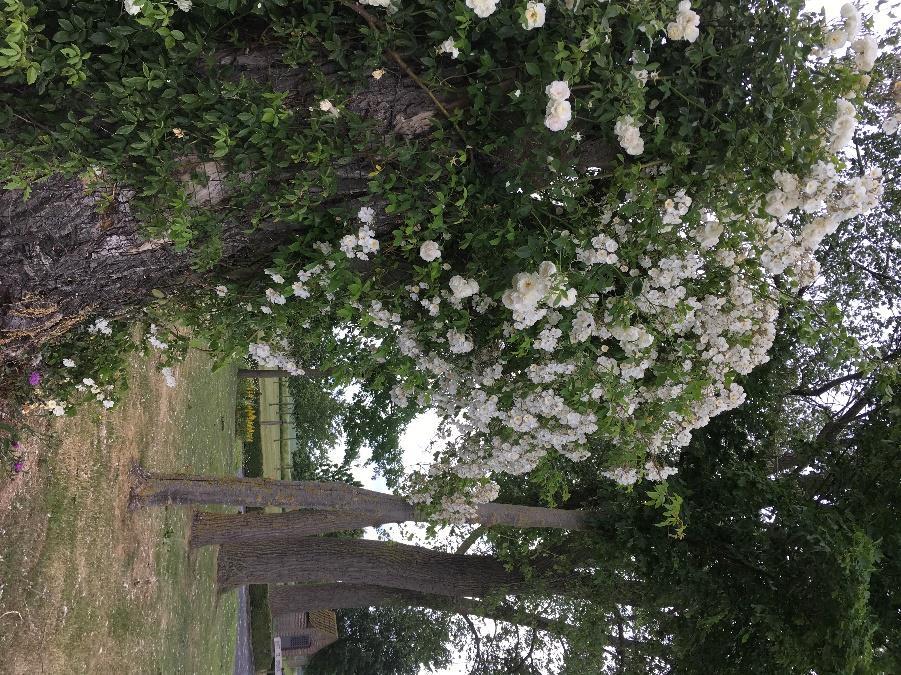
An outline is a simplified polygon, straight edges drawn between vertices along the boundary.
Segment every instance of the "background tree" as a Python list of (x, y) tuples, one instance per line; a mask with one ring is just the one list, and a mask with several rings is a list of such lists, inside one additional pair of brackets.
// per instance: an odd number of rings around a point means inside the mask
[(439, 613), (416, 609), (398, 609), (386, 607), (338, 611), (338, 640), (316, 654), (306, 670), (313, 675), (368, 675), (372, 673), (383, 673), (387, 675), (418, 675), (423, 667), (431, 670), (448, 666), (451, 660), (450, 632), (446, 619)]

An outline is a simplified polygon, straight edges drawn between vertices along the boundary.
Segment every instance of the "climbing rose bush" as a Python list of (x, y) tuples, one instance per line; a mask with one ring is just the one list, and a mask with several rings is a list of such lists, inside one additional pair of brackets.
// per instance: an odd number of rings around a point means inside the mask
[[(444, 420), (434, 462), (409, 479), (410, 494), (455, 522), (498, 493), (493, 478), (502, 473), (531, 476), (550, 497), (561, 492), (571, 463), (591, 461), (621, 485), (667, 479), (694, 430), (745, 400), (740, 378), (767, 361), (781, 305), (817, 279), (816, 247), (845, 220), (873, 208), (882, 190), (878, 170), (847, 174), (848, 150), (878, 48), (865, 16), (848, 4), (833, 23), (802, 12), (800, 2), (622, 2), (500, 3), (494, 0), (310, 2), (247, 4), (285, 68), (302, 69), (305, 86), (285, 92), (278, 82), (235, 74), (220, 53), (258, 48), (253, 39), (223, 31), (222, 43), (205, 43), (209, 25), (228, 24), (232, 12), (215, 4), (129, 3), (123, 15), (101, 6), (80, 15), (64, 38), (77, 45), (102, 27), (104, 60), (88, 54), (85, 41), (76, 65), (39, 39), (29, 41), (23, 61), (0, 71), (8, 81), (32, 87), (15, 109), (76, 88), (84, 113), (118, 130), (112, 135), (86, 123), (43, 138), (41, 162), (0, 159), (10, 185), (23, 187), (44, 173), (99, 168), (93, 175), (142, 187), (132, 206), (153, 233), (198, 250), (199, 261), (214, 265), (217, 230), (229, 209), (197, 201), (197, 186), (171, 169), (188, 154), (210, 161), (226, 177), (225, 199), (252, 225), (289, 221), (297, 232), (273, 258), (269, 271), (245, 283), (210, 277), (207, 294), (152, 309), (160, 323), (188, 322), (223, 356), (247, 356), (300, 373), (307, 367), (327, 369), (338, 379), (368, 378), (396, 408), (433, 408)], [(378, 120), (367, 101), (394, 96), (398, 86), (419, 96), (417, 119)], [(22, 129), (4, 134), (1, 149), (38, 146), (38, 132)], [(58, 128), (64, 113), (31, 106), (44, 128)], [(296, 344), (316, 345), (317, 363), (308, 362)], [(195, 76), (204, 58), (212, 64), (209, 79)]]

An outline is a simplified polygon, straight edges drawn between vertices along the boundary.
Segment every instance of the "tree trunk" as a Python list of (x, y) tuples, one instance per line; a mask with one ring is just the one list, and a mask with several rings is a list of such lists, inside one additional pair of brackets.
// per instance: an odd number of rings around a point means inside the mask
[[(245, 230), (246, 218), (239, 216), (223, 224), (221, 236), (223, 255), (220, 274), (205, 276), (191, 272), (192, 251), (177, 251), (168, 239), (148, 240), (142, 234), (141, 225), (131, 213), (134, 186), (109, 186), (104, 194), (91, 190), (79, 179), (56, 176), (31, 185), (31, 197), (23, 202), (21, 190), (0, 191), (0, 363), (22, 361), (35, 355), (43, 344), (66, 333), (92, 316), (123, 318), (151, 301), (153, 289), (186, 291), (209, 284), (227, 268), (232, 278), (253, 277), (264, 267), (274, 250), (291, 237), (294, 225), (266, 222), (249, 234)], [(410, 139), (428, 134), (438, 124), (444, 124), (437, 100), (403, 68), (399, 71), (387, 70), (380, 79), (368, 78), (364, 87), (344, 103), (346, 109), (368, 123), (377, 136)], [(262, 47), (253, 50), (225, 49), (216, 52), (213, 63), (198, 63), (202, 76), (229, 82), (245, 78), (269, 85), (273, 91), (287, 93), (286, 104), (302, 110), (314, 104), (322, 84), (310, 80), (310, 67), (286, 65), (278, 49)], [(349, 157), (336, 168), (337, 189), (328, 199), (355, 210), (362, 195), (366, 195), (372, 156)], [(185, 157), (185, 165), (208, 174), (211, 184), (201, 187), (186, 180), (186, 188), (194, 203), (223, 206), (228, 197), (224, 175), (228, 168), (206, 157)], [(588, 141), (579, 145), (579, 157), (560, 157), (563, 162), (573, 161), (581, 169), (604, 167), (615, 157), (615, 148)], [(529, 149), (508, 147), (504, 163), (513, 164)], [(374, 226), (377, 232), (390, 230), (390, 218), (378, 212)], [(326, 75), (340, 69), (339, 64), (317, 64)], [(444, 110), (454, 107), (449, 101), (442, 102)], [(455, 94), (459, 106), (465, 103)]]
[[(52, 341), (92, 317), (122, 318), (152, 301), (154, 289), (176, 292), (200, 287), (227, 272), (231, 276), (243, 276), (242, 270), (252, 269), (253, 277), (265, 266), (274, 251), (291, 237), (296, 225), (266, 222), (248, 234), (245, 218), (239, 216), (221, 226), (222, 256), (219, 273), (205, 276), (192, 272), (193, 252), (176, 250), (168, 239), (147, 240), (129, 206), (135, 195), (133, 188), (114, 186), (98, 192), (78, 179), (56, 176), (32, 185), (29, 200), (24, 200), (22, 190), (0, 190), (0, 364), (20, 362), (33, 357), (47, 341)], [(380, 80), (370, 79), (366, 89), (347, 102), (347, 107), (387, 135), (398, 134), (407, 138), (428, 132), (435, 107), (428, 94), (409, 78), (388, 72)], [(313, 93), (308, 67), (286, 67), (275, 50), (261, 49), (255, 52), (222, 51), (210, 75), (226, 79), (245, 77), (267, 82), (277, 91), (288, 91), (296, 105), (306, 106)], [(337, 189), (329, 198), (334, 203), (346, 202), (355, 209), (358, 197), (366, 192), (370, 162), (350, 157), (337, 169)], [(218, 163), (194, 157), (190, 165), (209, 174), (212, 183), (204, 189), (185, 181), (193, 202), (216, 205), (228, 198)], [(383, 213), (374, 225), (383, 231), (387, 222)]]
[[(250, 379), (286, 378), (295, 377), (289, 371), (283, 370), (238, 369), (237, 374), (237, 378)], [(327, 377), (330, 373), (329, 369), (324, 370), (304, 368), (302, 377), (309, 378)]]
[(148, 302), (153, 288), (168, 290), (187, 280), (191, 259), (190, 254), (177, 252), (164, 241), (146, 241), (138, 235), (138, 226), (128, 209), (129, 191), (118, 192), (106, 213), (100, 213), (101, 195), (89, 193), (82, 181), (58, 177), (33, 186), (31, 197), (24, 202), (21, 190), (0, 191), (0, 361), (33, 355), (37, 346), (63, 334), (92, 315), (116, 317), (131, 307)]
[(288, 378), (293, 376), (289, 371), (283, 370), (266, 370), (240, 369), (237, 372), (237, 378), (254, 379), (279, 378)]
[(530, 613), (518, 612), (515, 607), (505, 603), (494, 604), (468, 598), (436, 595), (363, 584), (336, 583), (313, 585), (270, 585), (268, 596), (270, 610), (273, 615), (288, 613), (330, 609), (334, 610), (378, 606), (405, 606), (422, 607), (439, 611), (476, 616), (527, 626), (557, 634), (565, 634), (573, 630), (573, 626), (566, 622)]
[(228, 543), (250, 543), (254, 542), (288, 540), (337, 532), (380, 526), (386, 522), (381, 515), (344, 511), (306, 509), (282, 513), (251, 512), (244, 514), (226, 514), (201, 511), (195, 512), (192, 523), (190, 541), (191, 548)]
[(400, 497), (368, 490), (339, 482), (313, 481), (284, 481), (261, 478), (215, 477), (178, 474), (151, 474), (135, 467), (131, 499), (132, 508), (169, 505), (227, 505), (251, 507), (273, 506), (292, 509), (343, 510), (360, 513), (378, 513), (388, 518), (399, 518), (394, 523), (410, 519), (412, 507)]
[[(251, 506), (260, 507), (270, 506), (306, 510), (339, 510), (359, 514), (361, 520), (352, 526), (313, 532), (308, 529), (318, 527), (308, 514), (292, 512), (280, 514), (268, 514), (265, 520), (257, 514), (220, 514), (204, 523), (204, 516), (196, 521), (199, 546), (227, 541), (230, 533), (241, 531), (242, 541), (263, 541), (284, 536), (298, 537), (367, 526), (426, 519), (418, 509), (400, 497), (377, 492), (338, 482), (284, 481), (256, 478), (214, 477), (138, 473), (132, 492), (132, 508), (175, 504)], [(477, 516), (471, 522), (487, 526), (497, 525), (524, 528), (544, 528), (578, 530), (588, 529), (592, 520), (598, 518), (597, 513), (507, 504), (488, 503), (477, 506)], [(323, 527), (330, 527), (329, 520), (320, 520)], [(272, 527), (277, 531), (274, 536), (267, 534)]]
[[(79, 180), (57, 176), (32, 186), (31, 198), (24, 200), (20, 190), (0, 190), (0, 363), (18, 363), (34, 357), (45, 343), (53, 341), (93, 317), (122, 318), (153, 300), (153, 289), (175, 296), (212, 283), (215, 273), (206, 276), (192, 271), (193, 252), (176, 250), (168, 239), (146, 239), (128, 205), (134, 193), (126, 189), (102, 191), (91, 190)], [(266, 223), (248, 233), (242, 219), (223, 223), (221, 231), (222, 255), (218, 271), (233, 273), (265, 261), (294, 231), (294, 224)], [(103, 206), (111, 198), (111, 205)]]
[(298, 540), (244, 544), (225, 544), (220, 546), (217, 563), (217, 582), (220, 588), (226, 589), (246, 584), (281, 583), (348, 583), (374, 585), (429, 594), (459, 597), (481, 597), (502, 591), (514, 592), (523, 586), (525, 579), (522, 574), (509, 570), (495, 557), (469, 555), (461, 556), (393, 542), (322, 537), (312, 537)]

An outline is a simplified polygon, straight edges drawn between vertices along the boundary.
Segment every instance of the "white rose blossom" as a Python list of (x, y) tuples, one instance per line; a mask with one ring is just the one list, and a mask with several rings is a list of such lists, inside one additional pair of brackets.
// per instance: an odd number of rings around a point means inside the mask
[(427, 240), (420, 245), (419, 255), (424, 261), (429, 262), (440, 259), (442, 254), (439, 245), (434, 240)]
[(874, 36), (866, 36), (856, 40), (851, 43), (851, 47), (855, 54), (855, 63), (858, 69), (862, 72), (868, 72), (873, 69), (878, 52), (878, 45)]
[(522, 25), (525, 30), (530, 30), (544, 26), (545, 22), (546, 8), (545, 4), (541, 2), (535, 2), (530, 0), (527, 4), (524, 14)]
[(486, 18), (496, 11), (498, 0), (466, 0), (466, 6), (473, 10), (476, 15), (481, 18)]
[(640, 135), (639, 126), (635, 124), (634, 118), (630, 115), (625, 115), (617, 119), (614, 129), (614, 132), (626, 153), (633, 156), (642, 154), (644, 150), (644, 142)]
[(324, 99), (319, 102), (319, 109), (324, 112), (328, 113), (334, 117), (339, 117), (340, 112), (329, 99)]
[(458, 48), (457, 48), (453, 37), (449, 37), (439, 45), (437, 50), (439, 54), (449, 54), (452, 59), (457, 59), (460, 53)]
[(367, 206), (363, 206), (358, 210), (357, 218), (363, 223), (369, 225), (374, 221), (375, 212), (372, 208)]
[(571, 93), (567, 81), (563, 81), (557, 80), (546, 86), (545, 92), (549, 98), (547, 105), (544, 124), (551, 131), (561, 131), (566, 128), (572, 116), (571, 106), (568, 99)]
[(479, 289), (479, 283), (473, 279), (466, 279), (459, 275), (454, 275), (449, 282), (449, 286), (453, 294), (456, 299), (464, 299), (478, 293)]

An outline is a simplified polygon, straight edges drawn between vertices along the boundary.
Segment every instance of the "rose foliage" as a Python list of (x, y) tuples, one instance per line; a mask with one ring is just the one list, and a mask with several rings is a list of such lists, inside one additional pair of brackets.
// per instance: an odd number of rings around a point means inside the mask
[[(0, 52), (0, 173), (7, 187), (26, 190), (52, 174), (78, 175), (99, 195), (122, 190), (150, 236), (196, 251), (195, 287), (146, 308), (155, 322), (146, 342), (163, 353), (178, 352), (186, 328), (223, 358), (252, 356), (261, 365), (327, 376), (340, 385), (362, 380), (390, 410), (436, 409), (444, 423), (433, 464), (409, 479), (407, 490), (454, 522), (497, 495), (497, 475), (528, 475), (552, 502), (566, 491), (566, 476), (588, 458), (621, 485), (665, 480), (693, 432), (746, 398), (737, 380), (768, 360), (780, 312), (817, 279), (816, 249), (842, 222), (875, 208), (882, 190), (879, 169), (843, 170), (878, 49), (867, 19), (849, 4), (836, 22), (802, 12), (802, 2), (571, 2), (453, 1), (203, 0), (199, 2), (4, 2)], [(262, 266), (239, 270), (217, 266), (225, 224), (236, 222), (248, 229), (282, 224), (283, 244)], [(46, 372), (62, 386), (93, 374), (54, 363)]]

